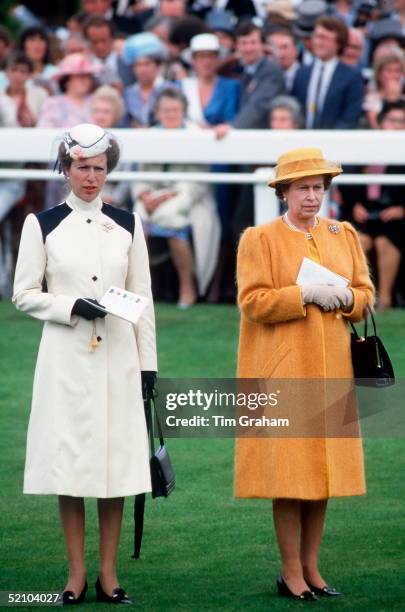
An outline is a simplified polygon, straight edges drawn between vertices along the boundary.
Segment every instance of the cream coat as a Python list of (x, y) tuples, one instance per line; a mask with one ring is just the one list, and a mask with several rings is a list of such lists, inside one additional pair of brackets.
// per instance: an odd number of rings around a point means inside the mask
[[(135, 228), (132, 236), (133, 217), (128, 213), (103, 205), (99, 198), (88, 204), (71, 194), (65, 204), (37, 215), (28, 215), (23, 228), (16, 271), (13, 301), (18, 309), (44, 321), (34, 380), (32, 406), (28, 432), (24, 492), (38, 494), (58, 494), (104, 498), (130, 495), (151, 490), (147, 437), (141, 390), (140, 370), (157, 370), (155, 343), (155, 330), (147, 250), (139, 217), (135, 214)], [(110, 285), (119, 286), (151, 298), (150, 304), (136, 326), (111, 315), (96, 319), (96, 333), (102, 339), (93, 353), (88, 350), (93, 328), (92, 322), (70, 314), (75, 300), (80, 297), (100, 299)], [(48, 293), (41, 288), (45, 277)]]

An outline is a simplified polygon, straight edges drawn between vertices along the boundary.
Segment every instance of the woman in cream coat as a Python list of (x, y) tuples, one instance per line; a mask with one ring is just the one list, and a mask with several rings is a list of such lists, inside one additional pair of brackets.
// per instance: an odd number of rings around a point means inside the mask
[[(17, 308), (45, 322), (36, 366), (31, 413), (28, 432), (24, 488), (26, 494), (58, 494), (69, 563), (69, 578), (60, 602), (64, 605), (83, 601), (87, 587), (84, 559), (84, 497), (97, 497), (100, 525), (100, 571), (97, 583), (97, 599), (104, 601), (127, 600), (125, 593), (118, 585), (115, 569), (124, 497), (151, 490), (148, 444), (142, 396), (142, 383), (152, 387), (157, 368), (154, 318), (147, 250), (139, 217), (104, 204), (99, 195), (107, 175), (118, 162), (120, 148), (112, 136), (93, 124), (81, 124), (71, 129), (59, 147), (59, 164), (73, 189), (64, 203), (37, 215), (29, 214), (23, 228), (16, 271), (13, 300)], [(111, 284), (147, 297), (150, 302), (136, 325), (104, 313), (81, 298), (88, 298), (96, 304)], [(46, 280), (47, 291), (42, 287)]]
[[(316, 596), (335, 597), (340, 594), (326, 583), (319, 570), (318, 559), (328, 498), (365, 494), (362, 446), (355, 417), (346, 437), (338, 430), (327, 436), (337, 417), (343, 420), (349, 407), (356, 416), (356, 407), (351, 393), (353, 374), (347, 321), (358, 321), (363, 318), (366, 305), (373, 303), (373, 288), (357, 234), (351, 225), (317, 217), (325, 191), (333, 177), (341, 172), (341, 168), (326, 161), (319, 149), (303, 148), (287, 152), (279, 158), (274, 179), (269, 184), (286, 203), (289, 209), (284, 216), (262, 226), (247, 229), (240, 241), (237, 272), (238, 295), (241, 317), (238, 363), (239, 378), (287, 379), (297, 420), (307, 413), (320, 415), (323, 435), (312, 437), (237, 438), (235, 465), (235, 496), (246, 498), (272, 498), (274, 520), (283, 568), (277, 582), (279, 595), (313, 602)], [(349, 280), (346, 288), (316, 284), (297, 285), (297, 276), (304, 256)], [(324, 405), (325, 395), (335, 390), (343, 390), (346, 399)]]

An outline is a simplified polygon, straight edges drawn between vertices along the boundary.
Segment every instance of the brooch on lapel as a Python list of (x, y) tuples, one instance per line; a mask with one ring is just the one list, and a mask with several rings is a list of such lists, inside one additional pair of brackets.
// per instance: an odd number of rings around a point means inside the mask
[(101, 223), (102, 230), (108, 232), (114, 229), (115, 225), (116, 224), (108, 222), (105, 222)]
[(328, 230), (332, 233), (336, 234), (340, 233), (341, 229), (339, 225), (337, 223), (333, 223), (328, 225)]

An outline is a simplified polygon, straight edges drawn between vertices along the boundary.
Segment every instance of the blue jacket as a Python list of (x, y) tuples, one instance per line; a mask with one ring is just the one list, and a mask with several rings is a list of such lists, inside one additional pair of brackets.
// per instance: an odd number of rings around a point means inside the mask
[[(361, 74), (358, 70), (346, 65), (339, 61), (336, 67), (329, 85), (324, 102), (321, 116), (319, 124), (319, 129), (349, 129), (356, 128), (358, 124), (362, 110), (363, 90), (363, 84)], [(291, 94), (297, 98), (301, 104), (305, 117), (307, 110), (307, 99), (309, 84), (313, 66), (301, 66), (296, 74)]]

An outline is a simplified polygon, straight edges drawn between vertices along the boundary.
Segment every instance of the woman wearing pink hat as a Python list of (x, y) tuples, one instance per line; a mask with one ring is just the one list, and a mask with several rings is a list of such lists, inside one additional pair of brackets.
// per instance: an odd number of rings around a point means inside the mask
[(51, 96), (44, 105), (38, 123), (38, 127), (69, 127), (73, 125), (90, 121), (91, 116), (90, 99), (90, 95), (94, 87), (97, 68), (89, 59), (87, 56), (81, 53), (73, 53), (68, 55), (59, 63), (58, 71), (53, 77), (58, 83), (61, 91), (61, 95)]

